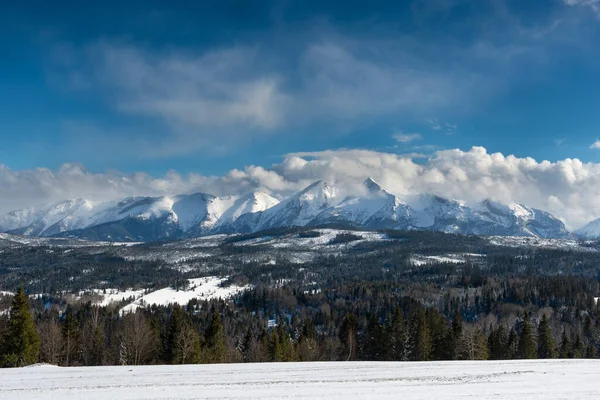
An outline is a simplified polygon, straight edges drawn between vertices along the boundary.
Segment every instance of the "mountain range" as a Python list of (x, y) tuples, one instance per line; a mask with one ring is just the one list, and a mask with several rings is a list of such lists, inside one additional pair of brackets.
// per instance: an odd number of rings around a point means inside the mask
[[(264, 192), (254, 192), (241, 196), (234, 195), (220, 197), (203, 193), (157, 197), (130, 197), (119, 201), (95, 202), (83, 199), (74, 199), (45, 206), (14, 211), (0, 217), (0, 232), (41, 237), (72, 237), (91, 240), (120, 241), (147, 241), (175, 239), (225, 233), (248, 233), (269, 229), (294, 226), (315, 226), (334, 225), (368, 229), (431, 230), (464, 234), (516, 236), (531, 236), (547, 238), (562, 238), (570, 235), (562, 222), (549, 213), (517, 203), (503, 204), (490, 200), (485, 200), (469, 206), (463, 202), (429, 194), (414, 195), (403, 198), (393, 195), (370, 178), (364, 181), (364, 191), (359, 195), (341, 197), (340, 191), (324, 182), (318, 181), (282, 201)], [(600, 222), (596, 222), (572, 234), (582, 237), (600, 237)]]

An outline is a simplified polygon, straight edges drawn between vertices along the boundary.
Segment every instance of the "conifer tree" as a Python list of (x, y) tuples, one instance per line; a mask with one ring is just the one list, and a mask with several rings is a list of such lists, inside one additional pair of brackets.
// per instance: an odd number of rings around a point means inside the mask
[(74, 362), (77, 355), (78, 343), (80, 334), (79, 327), (79, 323), (73, 311), (68, 309), (66, 315), (63, 325), (62, 332), (63, 330), (64, 356), (64, 364), (67, 366), (71, 365)]
[(209, 363), (225, 363), (227, 354), (224, 339), (224, 329), (218, 309), (214, 307), (210, 323), (206, 333), (206, 361)]
[(169, 319), (169, 323), (164, 345), (164, 358), (167, 363), (176, 363), (182, 357), (179, 357), (177, 343), (185, 324), (185, 315), (181, 307), (177, 305), (175, 305)]
[(295, 351), (298, 361), (314, 361), (318, 359), (318, 343), (315, 338), (316, 336), (314, 327), (310, 319), (306, 319), (303, 323), (299, 339), (298, 338), (296, 349)]
[(585, 346), (579, 334), (577, 334), (572, 349), (572, 357), (570, 358), (583, 358), (585, 353)]
[(385, 345), (383, 330), (380, 324), (377, 315), (373, 313), (370, 318), (366, 329), (361, 337), (362, 347), (361, 345), (362, 360), (380, 361), (384, 359)]
[(594, 359), (597, 357), (596, 353), (596, 349), (592, 342), (589, 342), (586, 348), (585, 355), (586, 360), (587, 359)]
[(286, 326), (283, 321), (279, 321), (281, 322), (277, 325), (276, 331), (279, 342), (278, 348), (279, 348), (279, 361), (289, 362), (295, 360), (294, 346)]
[(406, 352), (406, 344), (407, 338), (402, 309), (397, 307), (388, 329), (388, 334), (390, 342), (390, 359), (393, 361), (406, 361), (408, 358)]
[(357, 323), (356, 318), (353, 314), (347, 313), (343, 320), (341, 325), (339, 334), (339, 338), (344, 348), (342, 356), (344, 360), (350, 361), (356, 359), (358, 346), (357, 333)]
[(571, 358), (572, 350), (572, 346), (569, 338), (567, 334), (566, 329), (563, 329), (559, 351), (559, 356), (562, 360), (563, 359)]
[(521, 359), (535, 359), (537, 356), (537, 342), (533, 327), (530, 321), (529, 315), (526, 313), (521, 324), (519, 335), (518, 348), (518, 357)]
[(538, 358), (543, 359), (547, 359), (556, 358), (557, 354), (556, 349), (556, 345), (550, 328), (549, 321), (544, 313), (540, 322), (538, 329)]
[(420, 309), (414, 318), (413, 327), (413, 335), (414, 347), (413, 360), (418, 361), (426, 361), (430, 360), (432, 348), (430, 331), (427, 322), (424, 309)]
[(269, 344), (269, 348), (271, 356), (272, 361), (276, 362), (280, 362), (284, 361), (284, 358), (281, 347), (281, 342), (278, 334), (277, 331), (274, 331), (271, 336), (271, 338)]
[(18, 367), (31, 364), (37, 362), (41, 341), (38, 333), (35, 328), (27, 295), (25, 293), (23, 287), (19, 287), (18, 291), (13, 297), (9, 315), (8, 326), (1, 351), (0, 361), (3, 366), (10, 367)]
[(242, 343), (241, 348), (242, 357), (244, 361), (245, 362), (249, 362), (250, 356), (250, 352), (254, 342), (254, 337), (251, 326), (248, 326), (248, 328), (245, 336)]
[(509, 343), (508, 334), (504, 325), (499, 325), (496, 329), (491, 331), (488, 340), (488, 346), (489, 358), (492, 360), (504, 360), (509, 358), (509, 348), (508, 341)]
[(517, 357), (518, 356), (519, 338), (514, 328), (512, 328), (509, 334), (508, 338), (506, 356), (507, 359), (513, 359)]
[(463, 327), (463, 319), (458, 306), (456, 306), (452, 321), (451, 329), (449, 333), (449, 343), (450, 359), (458, 359), (458, 345), (460, 341), (462, 333)]

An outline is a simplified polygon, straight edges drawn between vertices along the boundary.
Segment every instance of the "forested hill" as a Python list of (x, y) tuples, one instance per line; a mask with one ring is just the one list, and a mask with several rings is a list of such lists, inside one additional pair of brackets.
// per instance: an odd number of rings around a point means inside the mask
[[(420, 232), (373, 232), (317, 230), (287, 230), (233, 237), (224, 236), (188, 241), (126, 247), (109, 246), (25, 244), (4, 246), (0, 254), (0, 272), (5, 291), (0, 296), (1, 353), (4, 366), (41, 361), (64, 365), (79, 365), (310, 360), (416, 360), (596, 357), (600, 344), (600, 312), (595, 299), (600, 296), (600, 255), (595, 242), (539, 241), (510, 238), (488, 238)], [(21, 283), (30, 297), (22, 294), (17, 302), (13, 294)], [(25, 323), (13, 324), (12, 314), (24, 315)], [(26, 352), (14, 343), (29, 343)]]

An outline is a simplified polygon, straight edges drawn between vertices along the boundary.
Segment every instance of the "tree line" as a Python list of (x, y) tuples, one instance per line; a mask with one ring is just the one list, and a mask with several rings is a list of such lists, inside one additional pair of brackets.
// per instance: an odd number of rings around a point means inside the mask
[(419, 282), (408, 286), (390, 282), (373, 282), (331, 283), (319, 291), (308, 291), (296, 286), (256, 287), (231, 300), (201, 301), (194, 299), (186, 305), (152, 306), (123, 314), (118, 305), (100, 307), (89, 301), (50, 307), (41, 298), (29, 299), (21, 287), (12, 298), (9, 312), (0, 317), (0, 364), (7, 368), (42, 362), (66, 366), (79, 365), (120, 365), (248, 362), (325, 361), (365, 360), (378, 361), (492, 360), (547, 358), (596, 358), (600, 344), (600, 310), (590, 290), (598, 284), (572, 276), (520, 278), (486, 278), (476, 287), (445, 287)]

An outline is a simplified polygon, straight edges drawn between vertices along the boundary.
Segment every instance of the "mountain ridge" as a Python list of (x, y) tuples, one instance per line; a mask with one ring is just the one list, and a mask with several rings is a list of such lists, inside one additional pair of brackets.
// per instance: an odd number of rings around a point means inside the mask
[(561, 238), (570, 235), (563, 223), (549, 213), (517, 203), (504, 204), (487, 199), (470, 206), (458, 201), (427, 193), (411, 196), (407, 199), (391, 194), (370, 177), (363, 182), (364, 190), (358, 194), (342, 197), (339, 190), (323, 181), (317, 181), (281, 201), (265, 192), (253, 192), (243, 195), (219, 196), (203, 193), (156, 197), (145, 196), (129, 197), (119, 201), (95, 202), (84, 199), (73, 199), (41, 207), (13, 211), (0, 217), (0, 232), (42, 237), (71, 237), (92, 240), (117, 241), (148, 241), (203, 236), (222, 233), (248, 233), (281, 227), (341, 224), (368, 229), (426, 230), (478, 235), (533, 236), (545, 238)]

